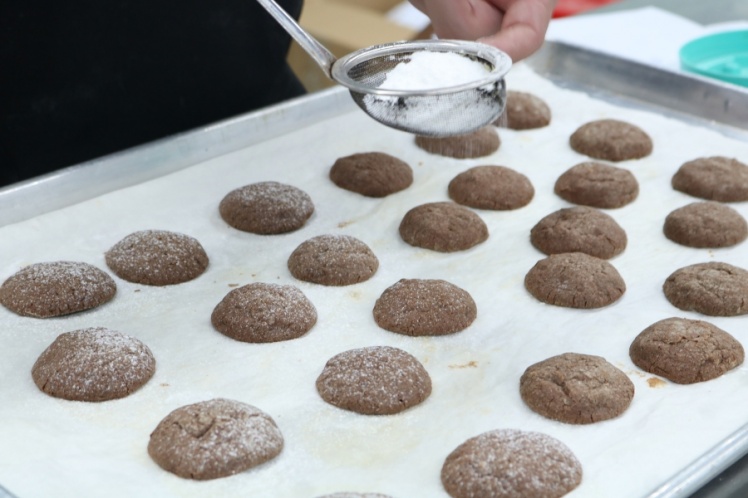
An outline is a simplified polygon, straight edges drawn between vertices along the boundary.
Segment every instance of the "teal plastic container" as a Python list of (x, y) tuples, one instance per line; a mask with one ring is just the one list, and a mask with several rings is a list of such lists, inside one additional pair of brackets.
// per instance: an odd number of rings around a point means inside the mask
[(719, 33), (702, 37), (689, 42), (682, 47), (679, 52), (681, 66), (684, 70), (742, 86), (748, 87), (748, 30), (740, 30)]

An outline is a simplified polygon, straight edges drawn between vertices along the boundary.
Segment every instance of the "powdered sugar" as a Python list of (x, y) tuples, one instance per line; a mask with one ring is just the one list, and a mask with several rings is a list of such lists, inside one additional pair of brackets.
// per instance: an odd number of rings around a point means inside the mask
[(452, 52), (423, 51), (416, 51), (407, 59), (397, 65), (387, 73), (384, 81), (378, 87), (389, 90), (410, 90), (419, 91), (453, 87), (478, 81), (489, 75), (488, 69), (481, 63), (459, 54)]

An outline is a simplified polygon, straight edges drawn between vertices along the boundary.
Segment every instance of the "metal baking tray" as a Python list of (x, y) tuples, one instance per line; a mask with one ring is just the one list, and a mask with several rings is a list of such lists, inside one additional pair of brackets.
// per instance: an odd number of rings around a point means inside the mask
[[(586, 92), (594, 97), (625, 106), (658, 112), (692, 124), (713, 129), (733, 138), (748, 141), (748, 89), (695, 75), (673, 72), (603, 53), (560, 42), (548, 42), (527, 61), (535, 71), (562, 87)], [(687, 497), (702, 489), (701, 498), (709, 497), (734, 498), (748, 494), (748, 423), (651, 493), (648, 498), (674, 498)]]
[[(333, 88), (252, 113), (68, 168), (42, 177), (0, 189), (0, 226), (10, 225), (112, 192), (165, 176), (211, 159), (250, 147), (286, 133), (357, 110), (346, 89)], [(732, 86), (703, 78), (665, 71), (568, 45), (549, 42), (526, 63), (536, 72), (561, 87), (583, 91), (596, 98), (622, 106), (656, 112), (748, 142), (748, 93)], [(748, 452), (748, 423), (713, 447), (675, 475), (668, 478), (647, 496), (651, 498), (685, 498), (722, 472)]]

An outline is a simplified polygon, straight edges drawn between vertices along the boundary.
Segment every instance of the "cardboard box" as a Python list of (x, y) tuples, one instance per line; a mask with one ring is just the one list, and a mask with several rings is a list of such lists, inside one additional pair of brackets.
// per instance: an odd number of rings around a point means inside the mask
[[(419, 31), (412, 28), (398, 24), (388, 19), (387, 12), (401, 3), (404, 0), (305, 0), (299, 24), (336, 56), (340, 57), (356, 50), (377, 44), (429, 37), (430, 29)], [(296, 42), (292, 42), (288, 58), (289, 64), (309, 92), (335, 85), (323, 72), (318, 65)]]

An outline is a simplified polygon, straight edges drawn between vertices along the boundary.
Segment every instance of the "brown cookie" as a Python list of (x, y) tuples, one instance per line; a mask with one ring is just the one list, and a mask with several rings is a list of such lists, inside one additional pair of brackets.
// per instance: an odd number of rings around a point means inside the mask
[(525, 403), (534, 411), (547, 418), (571, 424), (588, 424), (618, 417), (628, 408), (634, 395), (634, 385), (627, 375), (600, 356), (572, 353), (566, 353), (546, 359), (527, 368), (520, 379), (520, 394)]
[(94, 308), (111, 300), (116, 292), (116, 284), (109, 275), (95, 266), (81, 262), (58, 261), (32, 264), (22, 269), (7, 279), (0, 287), (0, 303), (12, 312), (22, 316), (45, 318), (61, 316)]
[(326, 402), (343, 409), (366, 415), (385, 415), (398, 413), (423, 402), (431, 394), (431, 380), (429, 374), (415, 357), (400, 349), (387, 346), (375, 346), (346, 351), (332, 357), (326, 364), (316, 382), (316, 386), (320, 395)]
[(736, 316), (748, 313), (748, 271), (726, 263), (718, 262), (709, 262), (687, 266), (673, 272), (666, 280), (663, 286), (663, 291), (667, 299), (676, 307), (685, 311), (695, 311), (702, 314), (712, 316)]
[(625, 292), (626, 285), (618, 272), (608, 261), (582, 253), (564, 253), (551, 255), (537, 263), (527, 274), (524, 281), (526, 289), (539, 301), (558, 306), (582, 309), (600, 308), (611, 304), (619, 299)]
[(551, 118), (551, 110), (545, 101), (532, 93), (508, 90), (506, 97), (506, 106), (505, 110), (506, 118), (506, 126), (511, 129), (518, 130), (534, 129), (544, 127), (550, 124)]
[(491, 126), (487, 126), (469, 134), (445, 137), (436, 137), (416, 136), (415, 142), (418, 147), (430, 153), (443, 156), (460, 159), (482, 157), (487, 156), (497, 151), (500, 145), (500, 138), (495, 128)]
[(488, 229), (485, 223), (477, 214), (467, 208), (451, 202), (434, 202), (420, 205), (413, 208), (406, 213), (399, 227), (399, 232), (403, 240), (410, 245), (440, 252), (454, 252), (468, 249), (488, 239)]
[(31, 371), (33, 380), (39, 389), (51, 396), (68, 400), (96, 402), (111, 400), (125, 397), (137, 390), (147, 382), (155, 373), (155, 360), (149, 348), (139, 340), (119, 332), (101, 327), (93, 327), (60, 334), (38, 358)]
[(411, 336), (436, 336), (454, 333), (465, 329), (478, 317), (476, 304), (468, 292), (444, 280), (428, 279), (402, 279), (385, 290), (377, 300), (373, 310), (374, 319), (379, 326), (389, 331)]
[(727, 332), (707, 322), (680, 318), (669, 318), (657, 322), (643, 330), (632, 342), (629, 352), (631, 359), (635, 365), (648, 372), (665, 378), (679, 384), (689, 384), (707, 381), (718, 377), (741, 364), (744, 359), (744, 350), (741, 344)]
[(638, 197), (639, 187), (637, 180), (631, 172), (625, 169), (594, 161), (590, 161), (575, 165), (560, 176), (555, 183), (554, 190), (557, 195), (571, 203), (605, 209), (619, 208), (628, 204)]
[(118, 276), (126, 281), (146, 285), (161, 286), (178, 284), (192, 280), (204, 273), (210, 260), (201, 244), (192, 237), (179, 233), (161, 230), (145, 230), (130, 234), (113, 246), (105, 255), (107, 266)]
[(271, 417), (254, 406), (237, 401), (219, 398), (180, 407), (168, 414), (157, 426), (150, 436), (148, 452), (152, 459), (165, 470), (184, 478), (206, 480), (224, 477), (242, 472), (275, 458), (281, 451), (284, 445), (282, 434)]
[(291, 273), (295, 278), (308, 282), (331, 286), (345, 286), (365, 281), (372, 277), (379, 267), (379, 261), (370, 248), (363, 242), (351, 236), (345, 235), (322, 235), (310, 239), (299, 245), (290, 256), (287, 264)]
[(576, 252), (582, 252), (603, 259), (609, 259), (621, 253), (627, 245), (627, 237), (625, 232), (612, 217), (596, 209), (584, 206), (577, 206), (569, 208), (563, 208), (542, 218), (531, 230), (530, 240), (533, 246), (545, 254), (554, 254)]
[(748, 223), (737, 211), (726, 205), (712, 201), (702, 201), (686, 205), (669, 213), (664, 222), (664, 233), (667, 238), (681, 245), (697, 248), (716, 248), (733, 246), (745, 240), (748, 235)]
[(528, 205), (534, 196), (534, 187), (526, 176), (511, 169), (501, 166), (475, 166), (459, 174), (451, 180), (448, 186), (448, 193), (450, 198), (459, 204), (478, 209), (497, 210), (512, 210)]
[(640, 128), (627, 122), (611, 119), (602, 119), (587, 123), (578, 128), (570, 137), (570, 146), (575, 151), (593, 158), (617, 162), (632, 159), (638, 159), (650, 155), (653, 149), (652, 139)]
[(307, 193), (295, 187), (281, 183), (269, 181), (251, 184), (231, 191), (223, 198), (219, 206), (220, 216), (231, 226), (242, 231), (264, 235), (280, 234), (294, 231), (302, 227), (314, 212), (314, 206), (311, 199)]
[(718, 156), (700, 158), (684, 163), (675, 174), (672, 179), (672, 185), (674, 189), (696, 197), (719, 202), (740, 202), (748, 200), (748, 166), (736, 159)]
[(317, 313), (314, 306), (298, 288), (288, 285), (261, 283), (253, 283), (231, 290), (214, 309), (211, 316), (211, 322), (215, 329), (227, 336), (239, 341), (254, 343), (267, 343), (295, 339), (307, 333), (317, 322)]
[(376, 152), (365, 152), (342, 157), (336, 160), (329, 173), (330, 179), (339, 187), (365, 196), (379, 198), (405, 189), (413, 183), (413, 172), (409, 165), (403, 161), (386, 153)]
[(558, 440), (542, 433), (507, 429), (486, 432), (467, 440), (450, 453), (443, 465), (441, 472), (441, 481), (448, 494), (453, 498), (558, 498), (570, 492), (580, 484), (582, 477), (582, 466), (570, 449)]

